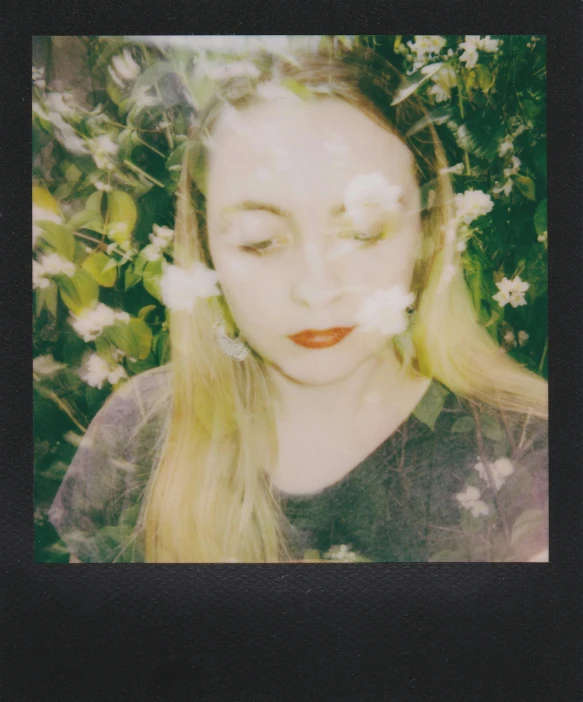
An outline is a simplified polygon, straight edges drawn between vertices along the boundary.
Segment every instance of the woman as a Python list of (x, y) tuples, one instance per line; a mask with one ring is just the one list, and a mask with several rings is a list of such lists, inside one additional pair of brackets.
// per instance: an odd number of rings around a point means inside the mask
[(172, 365), (137, 377), (113, 397), (95, 418), (60, 488), (49, 516), (77, 561), (206, 562), (500, 560), (544, 560), (547, 546), (546, 509), (547, 388), (545, 381), (507, 358), (478, 323), (460, 267), (453, 193), (442, 146), (417, 97), (399, 99), (400, 76), (393, 67), (372, 54), (339, 57), (301, 55), (292, 62), (272, 59), (261, 66), (260, 76), (230, 79), (199, 121), (184, 160), (177, 202), (175, 259), (161, 283), (165, 301), (171, 309)]

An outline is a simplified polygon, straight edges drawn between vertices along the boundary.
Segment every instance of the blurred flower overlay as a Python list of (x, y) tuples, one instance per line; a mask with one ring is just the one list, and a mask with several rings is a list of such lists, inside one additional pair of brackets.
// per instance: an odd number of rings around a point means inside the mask
[[(281, 80), (269, 71), (269, 53), (292, 63), (297, 51), (317, 51), (339, 56), (373, 51), (391, 60), (404, 76), (393, 105), (418, 95), (425, 100), (428, 115), (444, 145), (449, 163), (440, 176), (451, 178), (455, 194), (455, 218), (443, 226), (448, 241), (455, 243), (456, 259), (443, 269), (444, 286), (462, 275), (471, 290), (477, 316), (503, 351), (541, 375), (546, 375), (547, 251), (545, 37), (472, 35), (364, 35), (232, 36), (35, 37), (33, 52), (33, 180), (32, 283), (34, 298), (34, 361), (37, 560), (65, 560), (66, 552), (44, 517), (76, 447), (63, 437), (82, 434), (109, 395), (134, 375), (170, 361), (168, 309), (193, 310), (197, 299), (221, 295), (216, 272), (200, 264), (186, 270), (174, 264), (174, 200), (188, 138), (210, 101), (218, 92), (235, 127), (238, 111), (228, 104), (241, 85), (290, 102), (326, 96), (326, 86), (310, 89), (294, 81)], [(389, 185), (379, 173), (363, 173), (345, 190), (345, 211), (356, 227), (368, 227), (385, 213), (399, 211), (401, 188)], [(406, 328), (410, 291), (390, 288), (378, 291), (359, 312), (362, 325), (391, 336)], [(466, 490), (454, 496), (466, 518), (483, 519), (490, 511), (483, 491), (500, 489), (513, 472), (512, 464), (498, 462), (491, 467), (478, 463)], [(324, 148), (341, 159), (351, 158), (341, 136), (332, 129)], [(358, 558), (344, 543), (323, 559), (350, 561)], [(433, 194), (430, 182), (422, 186), (422, 207), (430, 211)], [(284, 142), (276, 154), (278, 169), (288, 168)], [(203, 187), (204, 175), (194, 164), (193, 174)], [(205, 146), (212, 146), (212, 134), (205, 133)]]

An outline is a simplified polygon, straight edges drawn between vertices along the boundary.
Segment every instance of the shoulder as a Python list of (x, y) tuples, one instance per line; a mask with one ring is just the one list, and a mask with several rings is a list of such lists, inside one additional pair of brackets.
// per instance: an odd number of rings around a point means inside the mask
[(168, 409), (171, 399), (171, 367), (168, 365), (149, 370), (133, 377), (107, 399), (103, 407), (96, 416), (98, 422), (116, 425), (126, 425), (132, 422), (146, 421), (161, 412)]

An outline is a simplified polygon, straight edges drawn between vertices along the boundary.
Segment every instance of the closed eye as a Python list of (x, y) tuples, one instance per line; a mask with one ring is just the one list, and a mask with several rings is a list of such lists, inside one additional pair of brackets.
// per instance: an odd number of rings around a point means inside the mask
[(287, 240), (285, 237), (278, 237), (240, 245), (239, 249), (244, 252), (256, 255), (266, 255), (282, 248), (285, 244)]

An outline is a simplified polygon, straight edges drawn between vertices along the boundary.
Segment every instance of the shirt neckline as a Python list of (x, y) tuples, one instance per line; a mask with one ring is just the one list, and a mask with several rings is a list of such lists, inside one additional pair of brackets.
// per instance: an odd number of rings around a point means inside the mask
[(409, 415), (397, 428), (362, 460), (340, 479), (316, 492), (310, 493), (289, 493), (273, 488), (273, 492), (277, 499), (282, 500), (287, 505), (299, 506), (304, 505), (312, 505), (318, 502), (326, 502), (337, 497), (339, 493), (352, 483), (358, 482), (362, 485), (367, 485), (379, 475), (379, 467), (383, 466), (384, 475), (384, 461), (380, 460), (397, 438), (402, 435), (405, 428), (411, 437), (431, 431), (426, 425), (415, 416), (416, 411), (425, 399), (435, 381), (432, 381), (428, 386), (426, 391)]

